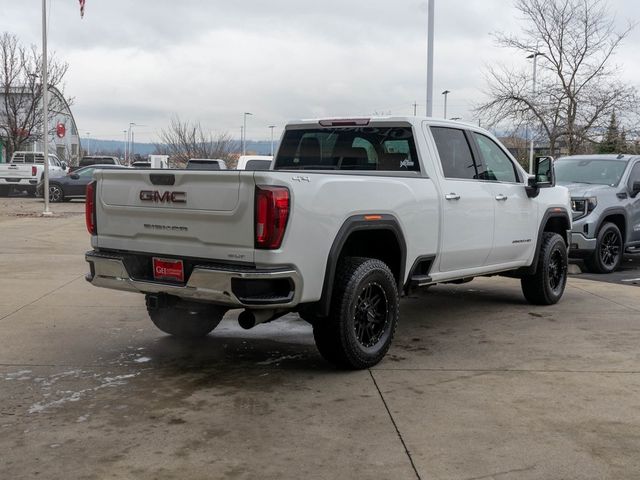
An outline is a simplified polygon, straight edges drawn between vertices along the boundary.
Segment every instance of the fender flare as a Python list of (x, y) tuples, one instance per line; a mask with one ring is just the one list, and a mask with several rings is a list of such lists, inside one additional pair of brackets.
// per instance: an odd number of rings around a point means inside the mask
[(569, 228), (566, 234), (567, 236), (566, 241), (569, 246), (571, 238), (571, 232), (570, 228), (571, 224), (571, 217), (565, 209), (554, 207), (546, 210), (539, 227), (535, 252), (532, 264), (524, 269), (526, 274), (532, 275), (536, 273), (544, 231), (549, 220), (553, 218), (560, 218), (566, 220), (567, 224)]
[(348, 218), (342, 225), (335, 237), (328, 255), (326, 266), (321, 299), (319, 299), (317, 312), (321, 316), (325, 316), (329, 315), (332, 297), (334, 282), (337, 270), (340, 254), (347, 240), (352, 233), (365, 230), (380, 230), (391, 231), (395, 236), (401, 250), (400, 269), (398, 279), (398, 291), (401, 292), (403, 286), (407, 253), (406, 243), (403, 231), (397, 219), (393, 215), (385, 214), (375, 216), (381, 217), (376, 220), (366, 220), (364, 215), (355, 215)]
[(622, 215), (624, 219), (625, 225), (625, 234), (624, 243), (626, 244), (630, 234), (629, 229), (629, 221), (627, 213), (625, 209), (620, 207), (608, 207), (599, 215), (599, 219), (594, 233), (596, 238), (598, 233), (605, 222), (606, 217), (613, 215)]

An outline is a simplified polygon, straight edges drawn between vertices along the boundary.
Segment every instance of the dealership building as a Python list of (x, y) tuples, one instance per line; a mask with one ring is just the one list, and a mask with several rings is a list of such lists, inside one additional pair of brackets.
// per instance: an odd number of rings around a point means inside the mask
[[(55, 153), (59, 159), (73, 165), (77, 165), (81, 154), (80, 141), (77, 125), (69, 104), (60, 91), (54, 87), (49, 87), (50, 104), (49, 119), (49, 131), (48, 140), (50, 153)], [(0, 163), (5, 163), (9, 161), (7, 157), (6, 138), (2, 138), (5, 131), (2, 126), (8, 124), (4, 111), (0, 108)], [(43, 144), (40, 132), (25, 132), (25, 135), (36, 137), (33, 141), (26, 141), (20, 149), (34, 151), (43, 151)], [(9, 91), (8, 95), (25, 95), (24, 91), (15, 90), (13, 93)], [(5, 103), (5, 93), (0, 91), (0, 106)], [(23, 103), (30, 106), (33, 102), (28, 101)], [(41, 105), (38, 114), (42, 114)]]

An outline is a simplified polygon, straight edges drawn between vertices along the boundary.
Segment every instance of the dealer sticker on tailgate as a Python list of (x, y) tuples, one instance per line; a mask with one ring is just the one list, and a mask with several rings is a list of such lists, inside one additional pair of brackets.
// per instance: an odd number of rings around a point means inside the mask
[(184, 269), (182, 260), (167, 259), (154, 257), (153, 260), (153, 274), (155, 280), (166, 280), (178, 282), (184, 282)]

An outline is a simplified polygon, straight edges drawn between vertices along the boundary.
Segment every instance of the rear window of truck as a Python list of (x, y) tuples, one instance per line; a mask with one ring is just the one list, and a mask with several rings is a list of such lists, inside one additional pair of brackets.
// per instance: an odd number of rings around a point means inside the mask
[(338, 128), (298, 129), (286, 131), (275, 162), (274, 170), (335, 170), (358, 171), (406, 171), (419, 172), (420, 168), (411, 127), (342, 127)]

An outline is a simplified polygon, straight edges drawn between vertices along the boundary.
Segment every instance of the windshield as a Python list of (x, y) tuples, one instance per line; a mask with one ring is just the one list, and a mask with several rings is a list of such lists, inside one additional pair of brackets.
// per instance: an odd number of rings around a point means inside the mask
[(338, 170), (420, 171), (420, 169), (411, 127), (357, 127), (355, 128), (321, 128), (288, 130), (285, 134), (275, 162), (275, 169)]
[(565, 184), (572, 183), (578, 183), (615, 186), (619, 183), (627, 165), (627, 160), (609, 160), (587, 159), (559, 159), (554, 166), (557, 181)]

